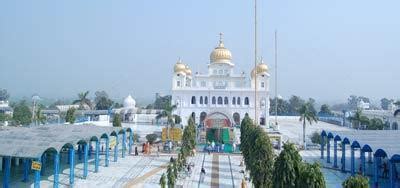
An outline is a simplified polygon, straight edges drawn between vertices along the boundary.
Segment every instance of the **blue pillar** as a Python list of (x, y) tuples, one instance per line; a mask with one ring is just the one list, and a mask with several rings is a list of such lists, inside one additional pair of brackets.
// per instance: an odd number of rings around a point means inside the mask
[(379, 167), (380, 169), (379, 164), (380, 166), (379, 161), (379, 157), (374, 157), (374, 162), (373, 160), (374, 164), (374, 170), (373, 168), (374, 172), (374, 179), (373, 183), (374, 181), (374, 186), (377, 187), (378, 187), (378, 183), (379, 177), (378, 178), (379, 174)]
[(23, 158), (23, 180), (21, 181), (26, 182), (30, 181), (29, 180), (29, 176), (28, 178), (29, 174), (29, 159), (25, 158), (24, 160)]
[(73, 147), (69, 148), (69, 153), (70, 159), (69, 157), (70, 171), (70, 187), (73, 187), (74, 181), (74, 162), (75, 152)]
[(88, 154), (90, 159), (91, 155), (91, 154), (93, 150), (92, 145), (92, 141), (89, 141), (89, 153)]
[(56, 154), (54, 156), (54, 179), (53, 188), (58, 188), (59, 180), (59, 169), (60, 155), (57, 151)]
[(129, 138), (129, 154), (133, 153), (132, 152), (133, 139), (133, 135), (132, 130), (131, 130)]
[(99, 140), (97, 140), (95, 146), (95, 172), (98, 172), (99, 168), (99, 156), (100, 144)]
[(44, 175), (45, 173), (46, 160), (47, 156), (46, 158), (46, 154), (45, 152), (42, 156), (41, 161), (42, 162), (41, 169), (41, 175)]
[[(34, 188), (40, 188), (41, 172), (42, 171), (37, 170), (36, 169), (34, 173), (35, 175), (34, 184)], [(38, 157), (37, 162), (41, 163), (41, 158), (39, 158)], [(41, 168), (45, 167), (44, 166), (43, 163)]]
[(125, 156), (126, 148), (126, 132), (123, 132), (122, 139), (122, 158), (126, 157)]
[(355, 174), (355, 148), (351, 147), (351, 162), (350, 160), (351, 164), (351, 175), (354, 176)]
[(343, 173), (344, 172), (346, 171), (346, 144), (342, 143), (342, 156), (341, 161), (342, 165), (341, 169)]
[(105, 166), (108, 167), (109, 165), (109, 138), (106, 138), (106, 144), (105, 159)]
[(361, 171), (362, 169), (361, 174), (365, 176), (366, 169), (365, 158), (365, 152), (361, 150), (361, 155), (360, 153), (361, 157), (360, 155), (361, 161)]
[(3, 184), (3, 188), (9, 188), (10, 177), (11, 165), (11, 157), (7, 156), (8, 157), (4, 157), (4, 163), (5, 161), (4, 167), (4, 171)]
[(395, 180), (396, 182), (395, 172), (396, 168), (395, 163), (390, 160), (389, 161), (388, 163), (389, 167), (388, 165), (389, 169), (389, 176), (390, 184), (390, 188), (395, 188)]
[(117, 162), (118, 154), (118, 137), (116, 137), (116, 143), (114, 147), (114, 162)]
[(327, 163), (328, 163), (332, 162), (330, 160), (330, 138), (327, 138)]
[(338, 167), (337, 162), (337, 142), (338, 141), (334, 140), (334, 162), (333, 167), (336, 168)]
[(83, 145), (84, 155), (84, 166), (83, 173), (83, 177), (85, 180), (88, 174), (88, 149), (89, 145), (90, 144), (86, 143)]
[(320, 146), (321, 154), (321, 159), (324, 159), (324, 136), (321, 136), (321, 142)]

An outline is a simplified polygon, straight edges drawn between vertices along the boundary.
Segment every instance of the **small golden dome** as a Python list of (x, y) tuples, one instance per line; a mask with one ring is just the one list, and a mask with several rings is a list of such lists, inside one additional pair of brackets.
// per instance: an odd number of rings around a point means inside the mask
[[(260, 62), (256, 67), (257, 71), (257, 75), (264, 73), (267, 73), (268, 71), (268, 66), (262, 61), (264, 60), (261, 60), (261, 64)], [(252, 69), (251, 74), (251, 75), (253, 79), (255, 74), (253, 73), (255, 72), (253, 67), (253, 71)]]
[(222, 38), (222, 33), (220, 33), (220, 38), (219, 45), (211, 52), (210, 57), (210, 62), (215, 63), (221, 63), (230, 62), (232, 59), (232, 55), (230, 51), (226, 48), (225, 49), (224, 44)]
[(176, 73), (180, 72), (184, 72), (186, 71), (186, 67), (185, 64), (183, 64), (181, 59), (179, 59), (175, 65), (174, 68), (174, 72)]
[(192, 72), (188, 65), (185, 66), (185, 71), (186, 75), (192, 75)]

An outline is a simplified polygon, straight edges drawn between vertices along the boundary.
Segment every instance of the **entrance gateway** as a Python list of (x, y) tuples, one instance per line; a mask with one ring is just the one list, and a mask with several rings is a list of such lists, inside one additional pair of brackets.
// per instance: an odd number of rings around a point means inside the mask
[(233, 145), (235, 139), (234, 128), (231, 119), (225, 114), (221, 112), (215, 112), (208, 114), (205, 118), (204, 122), (204, 126), (200, 133), (201, 137), (200, 138), (202, 143), (209, 143), (213, 142), (217, 144), (224, 144), (225, 146), (225, 151), (232, 151), (232, 143)]

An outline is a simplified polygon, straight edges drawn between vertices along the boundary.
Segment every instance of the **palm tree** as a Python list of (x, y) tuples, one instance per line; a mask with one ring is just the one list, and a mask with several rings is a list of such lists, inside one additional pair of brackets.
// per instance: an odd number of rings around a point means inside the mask
[(166, 105), (161, 113), (156, 116), (156, 119), (159, 120), (162, 118), (167, 118), (167, 139), (169, 136), (169, 126), (174, 127), (175, 125), (175, 114), (174, 116), (173, 111), (178, 107), (175, 105)]
[(73, 101), (73, 104), (79, 104), (79, 109), (85, 109), (85, 107), (89, 107), (89, 110), (92, 106), (90, 99), (87, 98), (89, 93), (89, 91), (85, 91), (87, 92), (82, 92), (78, 94), (78, 99)]
[(35, 113), (34, 120), (35, 125), (37, 125), (44, 124), (46, 119), (46, 118), (42, 113), (42, 108), (44, 107), (40, 106), (39, 106)]
[(317, 123), (317, 117), (316, 112), (313, 108), (312, 104), (309, 102), (307, 102), (300, 107), (299, 111), (300, 117), (299, 121), (303, 122), (303, 145), (305, 150), (306, 148), (305, 134), (306, 130), (306, 122), (309, 122), (310, 126), (313, 122)]
[(357, 109), (355, 113), (352, 117), (348, 118), (352, 121), (353, 127), (353, 128), (358, 129), (360, 128), (361, 124), (361, 123), (366, 124), (367, 124), (369, 120), (368, 119), (367, 117), (362, 115), (362, 111), (361, 109)]

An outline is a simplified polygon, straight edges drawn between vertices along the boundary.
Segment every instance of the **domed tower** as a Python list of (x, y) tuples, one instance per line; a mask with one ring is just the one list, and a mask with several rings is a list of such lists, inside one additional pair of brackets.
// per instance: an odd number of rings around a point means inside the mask
[(173, 85), (173, 89), (181, 88), (185, 87), (187, 82), (186, 80), (187, 74), (190, 74), (191, 76), (191, 70), (184, 64), (180, 58), (179, 58), (175, 65), (174, 66), (173, 80), (172, 87)]
[(208, 67), (209, 71), (209, 75), (229, 75), (233, 73), (232, 71), (234, 66), (232, 62), (232, 55), (229, 49), (225, 48), (225, 46), (223, 40), (223, 35), (224, 34), (220, 33), (220, 38), (218, 46), (214, 48), (210, 55), (210, 63)]
[(264, 62), (262, 59), (261, 61), (256, 67), (256, 69), (252, 68), (254, 69), (251, 71), (251, 78), (252, 88), (256, 87), (255, 86), (255, 78), (257, 75), (257, 89), (261, 91), (268, 91), (269, 87), (269, 78), (270, 76), (268, 72), (268, 67)]

